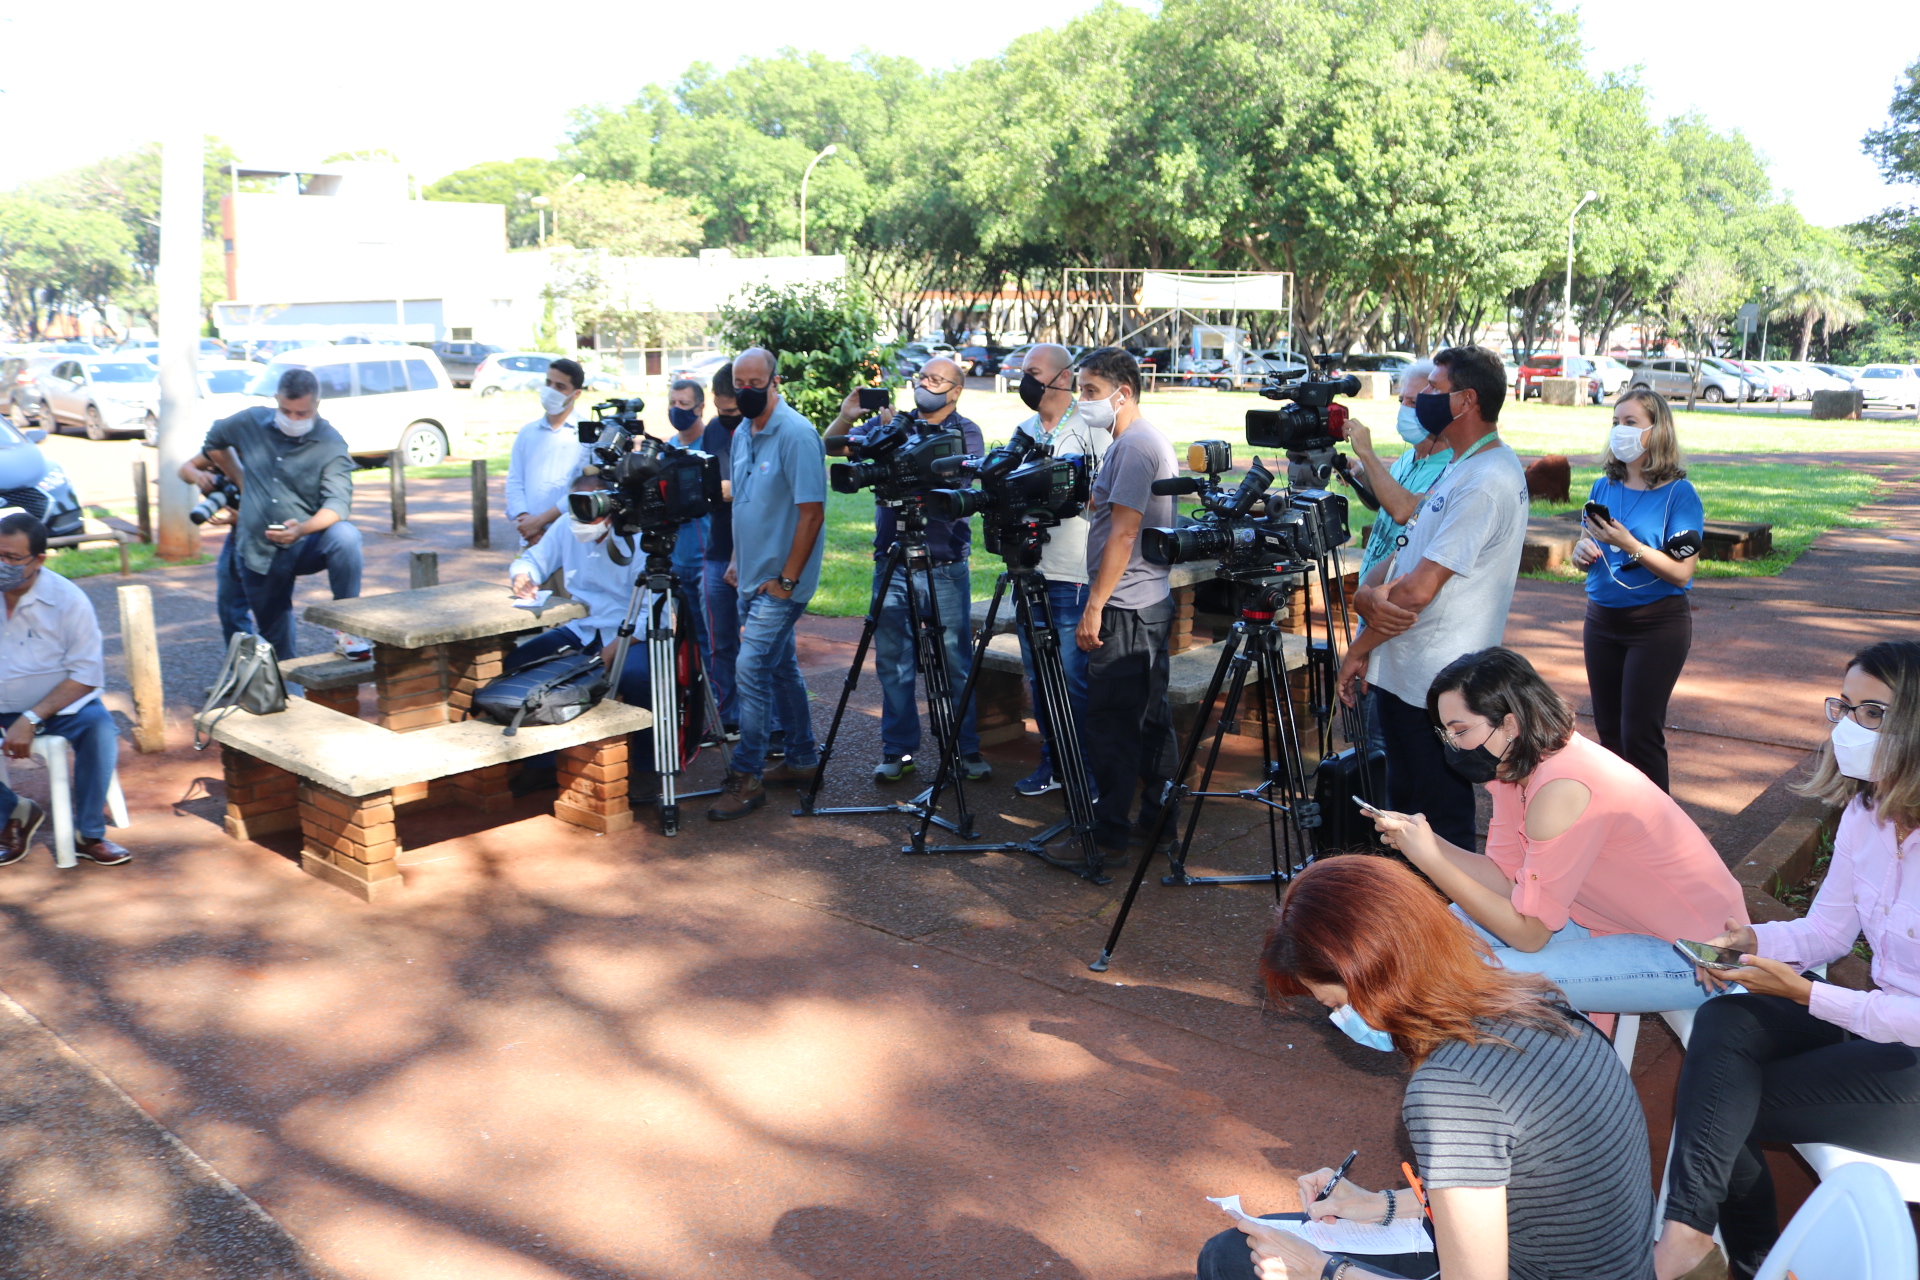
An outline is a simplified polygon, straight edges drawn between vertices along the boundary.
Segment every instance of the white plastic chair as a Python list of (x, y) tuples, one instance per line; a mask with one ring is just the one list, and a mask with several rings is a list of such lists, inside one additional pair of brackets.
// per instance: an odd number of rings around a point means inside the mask
[(1858, 1152), (1836, 1145), (1821, 1143), (1795, 1144), (1795, 1149), (1812, 1167), (1824, 1183), (1835, 1170), (1854, 1163), (1869, 1164), (1886, 1172), (1904, 1202), (1920, 1203), (1920, 1163), (1905, 1162)]
[[(54, 829), (53, 848), (58, 868), (67, 869), (77, 866), (75, 847), (71, 785), (73, 752), (70, 741), (56, 734), (41, 734), (34, 738), (30, 754), (43, 762), (49, 773), (49, 813)], [(130, 825), (123, 793), (116, 766), (109, 780), (107, 800), (111, 826), (122, 830)], [(0, 782), (11, 783), (7, 757), (0, 753)]]
[(1912, 1280), (1916, 1273), (1916, 1241), (1908, 1209), (1891, 1175), (1877, 1163), (1856, 1160), (1834, 1166), (1791, 1221), (1755, 1275), (1755, 1280), (1785, 1280), (1790, 1273), (1798, 1280)]

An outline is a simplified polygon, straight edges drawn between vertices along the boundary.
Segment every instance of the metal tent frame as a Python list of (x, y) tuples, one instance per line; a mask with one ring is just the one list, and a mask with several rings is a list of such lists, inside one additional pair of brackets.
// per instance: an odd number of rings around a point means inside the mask
[[(1062, 268), (1060, 316), (1057, 339), (1066, 344), (1090, 335), (1096, 344), (1118, 346), (1164, 323), (1170, 340), (1164, 345), (1179, 350), (1181, 331), (1197, 325), (1239, 329), (1240, 315), (1278, 315), (1283, 347), (1292, 348), (1293, 277), (1291, 272), (1141, 268)], [(1149, 274), (1173, 277), (1194, 283), (1196, 292), (1206, 292), (1211, 285), (1230, 285), (1237, 281), (1258, 282), (1262, 294), (1278, 290), (1281, 306), (1207, 307), (1186, 305), (1150, 306), (1141, 304)], [(1237, 387), (1247, 377), (1237, 368), (1224, 375)], [(1152, 375), (1160, 379), (1176, 376), (1171, 369)]]

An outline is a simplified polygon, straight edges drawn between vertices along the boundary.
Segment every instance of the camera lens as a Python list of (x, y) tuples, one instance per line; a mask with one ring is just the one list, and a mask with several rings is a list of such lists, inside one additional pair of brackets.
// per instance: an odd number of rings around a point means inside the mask
[(978, 490), (933, 489), (926, 492), (923, 498), (923, 510), (929, 518), (943, 520), (955, 520), (969, 518), (985, 508), (987, 495)]
[(1224, 531), (1216, 527), (1203, 525), (1180, 528), (1147, 528), (1141, 534), (1142, 555), (1148, 562), (1158, 565), (1171, 565), (1218, 557), (1226, 549), (1227, 541)]

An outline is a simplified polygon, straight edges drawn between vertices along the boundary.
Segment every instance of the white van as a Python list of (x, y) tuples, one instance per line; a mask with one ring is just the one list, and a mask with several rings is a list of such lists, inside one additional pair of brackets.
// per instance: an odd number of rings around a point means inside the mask
[(429, 466), (445, 460), (458, 444), (452, 382), (434, 352), (416, 346), (358, 344), (309, 348), (288, 352), (267, 364), (247, 391), (269, 404), (283, 372), (296, 368), (312, 370), (320, 385), (320, 415), (342, 434), (350, 453), (365, 460), (384, 459), (397, 448), (404, 452), (408, 466)]

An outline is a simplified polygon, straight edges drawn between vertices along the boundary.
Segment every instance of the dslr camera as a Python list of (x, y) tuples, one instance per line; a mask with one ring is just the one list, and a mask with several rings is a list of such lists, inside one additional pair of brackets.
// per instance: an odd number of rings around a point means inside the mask
[(935, 462), (934, 469), (945, 478), (972, 477), (980, 488), (931, 490), (925, 495), (924, 508), (930, 517), (952, 520), (981, 515), (984, 546), (1012, 566), (1033, 568), (1048, 537), (1047, 530), (1079, 514), (1090, 497), (1091, 471), (1084, 455), (1051, 456), (1051, 446), (1017, 434), (1012, 440), (987, 452), (984, 457), (951, 457)]
[(1301, 374), (1275, 374), (1268, 377), (1258, 391), (1268, 399), (1292, 401), (1275, 410), (1247, 410), (1244, 429), (1249, 446), (1281, 450), (1287, 456), (1289, 485), (1294, 488), (1323, 487), (1336, 463), (1336, 443), (1346, 440), (1347, 407), (1333, 403), (1334, 395), (1354, 396), (1360, 389), (1359, 379), (1351, 374), (1338, 378), (1326, 376), (1337, 356), (1325, 355), (1314, 358), (1322, 364), (1322, 378), (1309, 378)]
[(1141, 536), (1142, 555), (1152, 564), (1170, 565), (1216, 558), (1222, 577), (1246, 577), (1296, 570), (1317, 562), (1349, 540), (1347, 499), (1319, 488), (1273, 490), (1274, 474), (1256, 457), (1237, 487), (1228, 491), (1219, 476), (1234, 467), (1230, 443), (1204, 440), (1189, 447), (1188, 468), (1205, 476), (1153, 481), (1152, 492), (1162, 496), (1197, 494), (1203, 513), (1195, 523), (1182, 527), (1144, 529)]
[(240, 506), (241, 496), (240, 490), (230, 477), (221, 474), (212, 490), (206, 493), (188, 512), (188, 518), (195, 525), (202, 525), (212, 519), (224, 508), (230, 508), (237, 512)]
[(717, 457), (645, 434), (643, 399), (614, 399), (592, 406), (593, 420), (579, 424), (580, 441), (590, 447), (594, 463), (612, 486), (601, 490), (568, 494), (569, 509), (574, 518), (587, 523), (609, 517), (614, 535), (631, 539), (637, 535), (647, 554), (670, 554), (678, 526), (709, 514), (721, 502), (721, 479)]
[(911, 414), (899, 411), (887, 424), (869, 429), (861, 440), (845, 439), (844, 446), (849, 462), (832, 464), (828, 472), (833, 491), (849, 495), (870, 487), (877, 501), (886, 504), (900, 504), (941, 484), (944, 478), (934, 467), (940, 460), (965, 456), (964, 436), (958, 427), (926, 427), (916, 439)]

